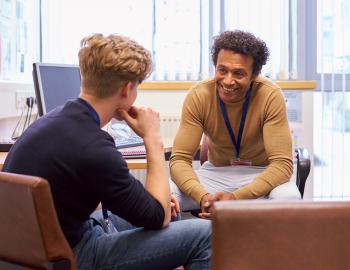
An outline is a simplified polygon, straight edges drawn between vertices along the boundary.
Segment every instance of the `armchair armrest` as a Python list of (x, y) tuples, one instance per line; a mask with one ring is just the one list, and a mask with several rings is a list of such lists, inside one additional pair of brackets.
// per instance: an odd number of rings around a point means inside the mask
[(349, 229), (350, 223), (350, 202), (319, 202), (303, 200), (291, 201), (263, 200), (252, 200), (248, 201), (228, 201), (215, 203), (212, 224), (212, 244), (213, 260), (212, 270), (247, 269), (282, 269), (286, 270), (303, 269), (348, 269), (350, 262), (349, 249), (350, 233)]

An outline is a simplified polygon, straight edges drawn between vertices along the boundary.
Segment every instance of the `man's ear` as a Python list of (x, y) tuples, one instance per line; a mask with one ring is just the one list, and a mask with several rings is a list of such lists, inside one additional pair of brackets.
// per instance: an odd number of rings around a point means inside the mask
[(122, 97), (127, 98), (129, 96), (130, 92), (133, 88), (133, 83), (130, 81), (126, 82), (121, 88), (121, 95)]

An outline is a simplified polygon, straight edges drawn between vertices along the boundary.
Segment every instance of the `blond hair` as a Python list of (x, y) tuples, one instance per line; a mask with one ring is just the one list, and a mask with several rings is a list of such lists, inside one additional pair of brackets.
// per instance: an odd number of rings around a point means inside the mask
[(81, 47), (79, 53), (79, 63), (81, 75), (81, 82), (83, 90), (95, 96), (102, 98), (111, 96), (122, 86), (129, 81), (141, 83), (144, 79), (148, 77), (152, 71), (152, 62), (150, 52), (136, 42), (124, 36), (114, 34), (105, 37), (101, 34), (94, 34), (81, 40)]

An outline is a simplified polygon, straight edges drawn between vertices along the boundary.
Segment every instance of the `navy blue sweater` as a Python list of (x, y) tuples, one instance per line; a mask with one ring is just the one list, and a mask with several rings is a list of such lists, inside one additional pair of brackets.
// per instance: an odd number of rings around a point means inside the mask
[(13, 146), (4, 163), (3, 171), (38, 176), (47, 179), (50, 185), (57, 213), (61, 227), (71, 247), (75, 247), (81, 236), (80, 228), (101, 201), (108, 210), (128, 221), (134, 225), (151, 229), (161, 228), (164, 217), (164, 211), (161, 205), (143, 188), (142, 184), (130, 174), (126, 163), (121, 154), (115, 147), (113, 138), (99, 127), (87, 105), (80, 99), (71, 101), (40, 118), (29, 127)]

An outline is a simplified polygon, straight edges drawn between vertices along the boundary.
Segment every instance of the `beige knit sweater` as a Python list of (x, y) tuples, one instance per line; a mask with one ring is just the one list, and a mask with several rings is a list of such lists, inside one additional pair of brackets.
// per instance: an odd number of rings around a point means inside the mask
[[(290, 131), (287, 119), (285, 101), (281, 89), (269, 79), (259, 76), (254, 82), (241, 143), (241, 160), (250, 160), (254, 166), (268, 166), (265, 170), (249, 184), (233, 192), (234, 196), (238, 199), (253, 199), (267, 194), (275, 187), (289, 180), (293, 172), (292, 155), (292, 143)], [(235, 159), (235, 151), (225, 124), (217, 97), (215, 83), (213, 79), (196, 84), (187, 95), (183, 107), (180, 126), (175, 138), (170, 163), (171, 177), (181, 190), (199, 203), (202, 197), (208, 193), (200, 183), (192, 167), (192, 159), (198, 148), (203, 132), (207, 135), (209, 142), (209, 161), (216, 166), (230, 166), (231, 159)], [(230, 123), (237, 139), (244, 99), (236, 102), (225, 104)]]

